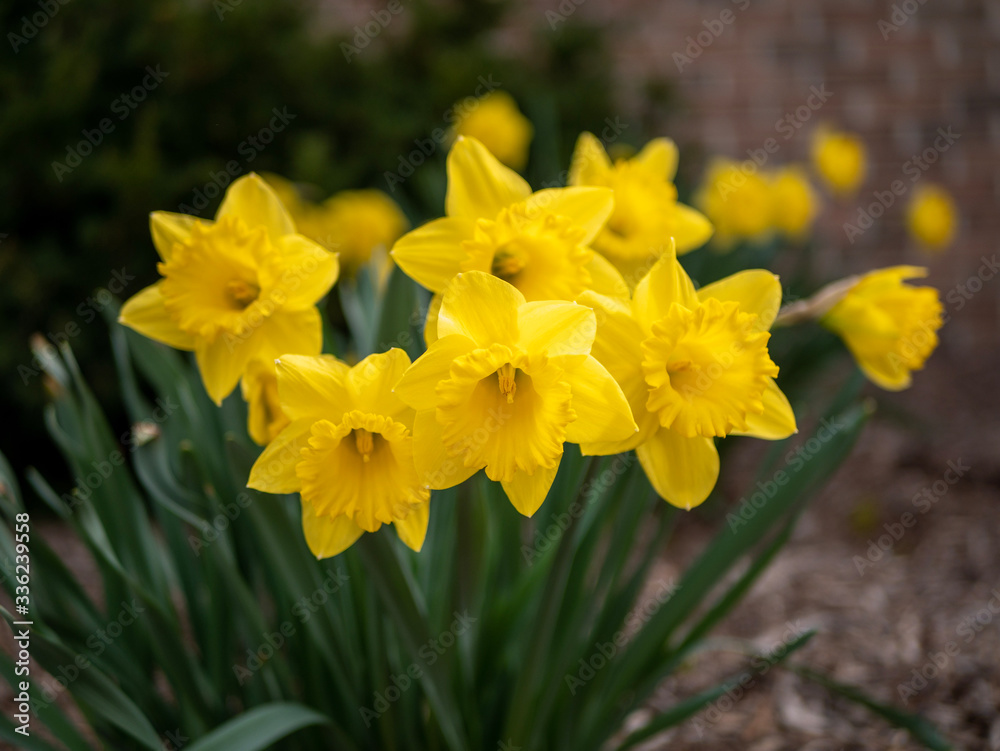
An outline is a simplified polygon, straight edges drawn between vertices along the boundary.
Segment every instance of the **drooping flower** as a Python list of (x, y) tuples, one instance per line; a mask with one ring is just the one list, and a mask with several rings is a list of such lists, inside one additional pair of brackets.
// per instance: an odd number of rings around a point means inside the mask
[(458, 118), (452, 130), (452, 138), (463, 136), (477, 139), (498, 159), (510, 168), (521, 171), (527, 163), (529, 146), (533, 135), (533, 127), (530, 121), (522, 115), (513, 98), (505, 91), (497, 90), (471, 101), (457, 103), (453, 109)]
[(428, 523), (430, 491), (419, 479), (413, 462), (413, 411), (393, 393), (393, 387), (411, 362), (404, 351), (392, 348), (389, 352), (371, 355), (352, 367), (332, 357), (282, 356), (277, 363), (277, 385), (281, 406), (291, 422), (264, 450), (251, 470), (248, 487), (270, 493), (301, 493), (304, 536), (313, 554), (320, 558), (334, 556), (351, 546), (365, 532), (375, 532), (384, 524), (393, 524), (401, 540), (414, 550), (421, 550)]
[(542, 503), (557, 472), (565, 442), (620, 441), (637, 430), (621, 388), (590, 353), (596, 326), (595, 313), (587, 307), (564, 301), (528, 302), (517, 288), (485, 272), (471, 271), (456, 277), (444, 292), (438, 320), (438, 338), (407, 371), (395, 389), (401, 398), (417, 411), (414, 426), (414, 458), (420, 478), (433, 489), (454, 487), (483, 467), (490, 479), (501, 482), (509, 499), (519, 512), (530, 517)]
[(937, 185), (922, 185), (917, 187), (907, 209), (907, 227), (910, 234), (923, 248), (932, 251), (942, 251), (953, 241), (957, 227), (958, 211), (954, 201), (946, 190)]
[(570, 171), (570, 184), (578, 186), (604, 186), (614, 190), (614, 209), (605, 227), (592, 242), (593, 247), (616, 266), (632, 287), (660, 256), (672, 237), (676, 244), (677, 253), (681, 254), (702, 246), (712, 234), (713, 227), (706, 217), (699, 212), (677, 201), (677, 191), (672, 181), (676, 172), (678, 157), (677, 148), (671, 139), (659, 138), (651, 141), (632, 159), (616, 159), (613, 164), (601, 143), (593, 134), (585, 132), (578, 138)]
[(791, 238), (800, 239), (808, 233), (817, 214), (819, 201), (804, 169), (796, 165), (791, 165), (779, 169), (769, 176), (772, 194), (772, 217), (775, 228)]
[[(574, 300), (589, 288), (611, 296), (627, 295), (627, 288), (617, 269), (588, 246), (612, 212), (614, 203), (611, 189), (596, 187), (551, 188), (532, 193), (528, 183), (512, 170), (502, 165), (480, 142), (472, 138), (461, 138), (449, 153), (447, 161), (448, 182), (445, 217), (430, 222), (404, 235), (394, 246), (390, 254), (407, 275), (437, 294), (459, 273), (476, 270), (490, 273), (514, 285), (528, 301), (553, 300)], [(430, 315), (426, 331), (429, 342), (434, 340), (436, 319)]]
[(774, 228), (772, 192), (767, 180), (751, 161), (739, 162), (716, 158), (710, 164), (702, 183), (695, 196), (695, 203), (705, 214), (715, 228), (713, 244), (717, 249), (726, 250), (740, 240), (759, 240)]
[(811, 146), (811, 154), (814, 168), (834, 194), (843, 197), (848, 197), (854, 194), (863, 182), (867, 172), (867, 154), (864, 144), (858, 136), (851, 133), (833, 130), (826, 126), (820, 126), (814, 133)]
[(337, 257), (298, 233), (280, 200), (261, 178), (252, 173), (235, 181), (228, 189), (214, 221), (168, 212), (153, 212), (150, 222), (154, 244), (162, 260), (157, 267), (163, 279), (135, 295), (123, 305), (119, 321), (140, 333), (179, 349), (194, 351), (207, 392), (217, 405), (233, 390), (253, 359), (271, 361), (283, 353), (318, 354), (322, 343), (321, 318), (315, 306), (337, 280), (339, 267)]
[(390, 268), (388, 252), (392, 245), (408, 228), (407, 219), (396, 203), (384, 193), (375, 189), (342, 191), (317, 204), (305, 199), (294, 184), (276, 175), (267, 175), (266, 179), (275, 190), (290, 213), (298, 231), (331, 251), (339, 253), (342, 274), (352, 276), (375, 256), (377, 273), (381, 276)]
[(937, 290), (929, 286), (917, 287), (905, 284), (905, 280), (925, 277), (928, 271), (922, 267), (896, 266), (870, 272), (858, 278), (855, 283), (842, 285), (838, 299), (819, 319), (821, 324), (841, 337), (868, 378), (882, 388), (895, 391), (907, 388), (912, 382), (911, 371), (921, 369), (938, 343), (937, 331), (943, 325), (943, 308)]
[(658, 494), (676, 507), (691, 508), (703, 502), (713, 489), (719, 473), (719, 460), (714, 438), (735, 434), (777, 440), (796, 432), (795, 418), (787, 400), (774, 381), (778, 371), (768, 352), (769, 329), (780, 306), (781, 288), (776, 276), (764, 270), (747, 270), (696, 290), (672, 251), (666, 253), (639, 283), (630, 303), (588, 292), (581, 301), (601, 311), (593, 353), (622, 386), (640, 431), (618, 442), (585, 442), (581, 447), (585, 454), (615, 453), (635, 448), (639, 461)]
[(248, 408), (248, 433), (257, 445), (266, 445), (278, 435), (288, 424), (289, 420), (282, 410), (278, 394), (275, 366), (271, 361), (253, 360), (249, 365), (241, 381), (241, 391)]

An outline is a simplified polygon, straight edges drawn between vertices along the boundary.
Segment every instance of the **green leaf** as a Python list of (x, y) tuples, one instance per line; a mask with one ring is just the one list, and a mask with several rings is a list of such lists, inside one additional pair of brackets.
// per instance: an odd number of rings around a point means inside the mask
[(243, 751), (259, 751), (303, 728), (329, 723), (329, 719), (320, 713), (299, 704), (287, 702), (276, 702), (254, 708), (227, 722), (199, 740), (186, 747), (187, 751), (229, 751), (236, 749)]

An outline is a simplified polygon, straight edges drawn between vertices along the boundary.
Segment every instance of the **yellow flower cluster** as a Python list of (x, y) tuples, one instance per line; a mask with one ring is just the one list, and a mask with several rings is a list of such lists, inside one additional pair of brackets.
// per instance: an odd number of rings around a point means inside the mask
[[(405, 221), (388, 199), (363, 193), (341, 194), (320, 207), (304, 205), (288, 184), (248, 175), (232, 184), (214, 221), (156, 211), (150, 221), (163, 279), (126, 302), (121, 322), (154, 339), (194, 353), (208, 393), (218, 404), (240, 383), (249, 407), (248, 432), (266, 447), (253, 467), (248, 486), (270, 493), (300, 493), (305, 539), (317, 557), (336, 555), (364, 534), (391, 523), (404, 543), (419, 551), (427, 530), (431, 490), (455, 487), (481, 469), (502, 487), (516, 510), (529, 517), (541, 506), (555, 478), (567, 441), (591, 456), (634, 450), (656, 493), (678, 507), (691, 508), (706, 500), (716, 483), (720, 464), (715, 439), (739, 434), (777, 441), (797, 431), (794, 413), (775, 381), (779, 371), (769, 352), (770, 327), (777, 320), (783, 291), (775, 274), (750, 269), (697, 289), (676, 256), (705, 242), (714, 231), (707, 217), (678, 202), (673, 180), (678, 151), (667, 138), (650, 142), (634, 158), (612, 162), (596, 138), (583, 133), (574, 155), (569, 187), (536, 191), (475, 138), (459, 137), (447, 159), (446, 215), (399, 237)], [(435, 294), (426, 327), (427, 351), (413, 362), (399, 349), (369, 356), (352, 366), (321, 352), (321, 324), (316, 305), (338, 278), (338, 249), (354, 267), (395, 239), (391, 254), (402, 270)], [(871, 378), (887, 388), (902, 388), (934, 348), (941, 310), (936, 291), (901, 284), (920, 271), (902, 266), (849, 282), (805, 312), (841, 335)], [(739, 189), (767, 197), (728, 208), (741, 219), (721, 219), (709, 200), (706, 211), (726, 238), (763, 226), (798, 235), (808, 227), (816, 206), (809, 184), (795, 168), (766, 176), (750, 175)]]
[(694, 200), (715, 227), (715, 244), (718, 249), (727, 250), (740, 240), (761, 240), (776, 232), (797, 240), (807, 235), (818, 212), (819, 200), (803, 168), (797, 165), (786, 166), (769, 172), (759, 168), (751, 159), (744, 162), (716, 159), (710, 165)]

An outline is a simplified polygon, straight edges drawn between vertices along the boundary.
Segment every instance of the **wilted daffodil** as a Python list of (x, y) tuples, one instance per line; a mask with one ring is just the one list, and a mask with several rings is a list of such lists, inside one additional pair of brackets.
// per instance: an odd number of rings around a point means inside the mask
[(533, 125), (519, 110), (515, 101), (507, 92), (498, 90), (477, 99), (456, 104), (454, 111), (458, 117), (453, 129), (453, 137), (462, 136), (475, 138), (483, 144), (493, 155), (507, 166), (519, 171), (527, 164), (529, 146), (533, 135)]
[(702, 184), (695, 197), (695, 203), (705, 214), (715, 228), (714, 245), (723, 250), (730, 248), (735, 242), (746, 239), (755, 240), (763, 237), (774, 227), (772, 193), (767, 179), (761, 175), (752, 162), (738, 162), (716, 158), (709, 166)]
[(207, 392), (217, 405), (233, 390), (253, 359), (270, 361), (284, 353), (319, 354), (322, 342), (321, 319), (315, 305), (336, 281), (339, 267), (337, 257), (295, 231), (293, 222), (277, 196), (260, 177), (252, 173), (235, 181), (228, 189), (214, 221), (168, 212), (153, 212), (150, 223), (154, 244), (162, 259), (157, 268), (163, 279), (135, 295), (122, 306), (120, 322), (149, 337), (179, 349), (194, 351)]
[(375, 189), (343, 191), (335, 194), (319, 204), (306, 200), (292, 182), (275, 175), (266, 175), (267, 181), (275, 190), (290, 213), (298, 231), (331, 251), (338, 252), (343, 274), (352, 276), (376, 254), (387, 254), (392, 245), (408, 228), (407, 219), (395, 202), (384, 193)]
[[(839, 283), (837, 300), (819, 319), (821, 324), (842, 338), (865, 375), (877, 385), (888, 390), (902, 390), (911, 384), (911, 371), (920, 369), (938, 344), (937, 331), (943, 323), (943, 309), (937, 290), (931, 287), (916, 287), (905, 284), (905, 280), (927, 276), (927, 269), (911, 266), (897, 266), (869, 272), (850, 284)], [(822, 299), (822, 291), (816, 297)]]
[(418, 478), (413, 462), (413, 412), (391, 390), (411, 362), (404, 351), (395, 348), (383, 354), (370, 355), (352, 368), (332, 357), (282, 356), (277, 364), (277, 385), (282, 409), (291, 421), (261, 454), (251, 470), (248, 487), (271, 493), (301, 493), (304, 536), (312, 552), (320, 559), (336, 555), (352, 545), (365, 532), (375, 532), (384, 524), (392, 523), (404, 544), (419, 552), (427, 530), (430, 492)]
[(241, 391), (248, 408), (248, 433), (257, 445), (265, 445), (275, 438), (290, 422), (282, 410), (278, 394), (274, 361), (253, 360), (249, 365), (241, 381)]
[(942, 251), (953, 241), (957, 226), (957, 208), (949, 193), (941, 187), (934, 185), (921, 185), (916, 188), (912, 199), (907, 208), (907, 227), (911, 236), (925, 249), (933, 251)]
[(438, 322), (439, 339), (405, 372), (395, 392), (417, 411), (414, 426), (414, 457), (420, 479), (435, 490), (455, 486), (483, 467), (491, 480), (500, 481), (509, 499), (519, 512), (530, 517), (541, 505), (553, 481), (562, 456), (564, 442), (588, 443), (621, 441), (637, 431), (621, 388), (590, 352), (596, 327), (595, 313), (585, 306), (559, 301), (528, 302), (518, 289), (485, 272), (471, 271), (454, 279), (443, 295)]
[(808, 233), (816, 216), (818, 208), (818, 198), (804, 170), (798, 166), (787, 166), (779, 169), (769, 176), (772, 194), (772, 216), (774, 227), (788, 237), (800, 239)]
[[(527, 300), (575, 300), (584, 290), (593, 289), (609, 295), (628, 294), (618, 270), (588, 246), (612, 212), (614, 203), (611, 189), (598, 187), (551, 188), (532, 193), (527, 181), (501, 163), (477, 140), (463, 137), (454, 146), (447, 158), (446, 217), (429, 222), (403, 236), (393, 247), (391, 256), (409, 277), (438, 294), (458, 273), (475, 270), (490, 273), (514, 285)], [(434, 309), (428, 322), (428, 340), (433, 341)]]
[(592, 242), (592, 246), (615, 265), (633, 286), (662, 253), (673, 237), (676, 244), (676, 252), (681, 254), (702, 246), (712, 234), (713, 228), (707, 218), (697, 211), (677, 202), (677, 191), (672, 181), (676, 172), (678, 155), (674, 142), (664, 137), (651, 141), (632, 159), (617, 159), (613, 164), (600, 141), (593, 134), (584, 132), (578, 139), (570, 171), (570, 184), (578, 186), (605, 186), (614, 190), (614, 209), (605, 227)]
[(836, 131), (821, 125), (814, 134), (811, 146), (812, 161), (817, 172), (835, 195), (846, 197), (853, 195), (863, 182), (867, 171), (867, 156), (865, 146), (859, 137), (851, 133)]
[(719, 472), (719, 458), (713, 438), (735, 434), (777, 440), (796, 432), (796, 422), (789, 404), (773, 379), (779, 373), (768, 352), (769, 329), (780, 307), (781, 288), (776, 276), (764, 270), (747, 270), (696, 290), (672, 251), (666, 253), (637, 285), (631, 304), (588, 292), (582, 301), (602, 311), (593, 353), (622, 386), (640, 431), (618, 442), (584, 442), (581, 447), (585, 454), (617, 453), (635, 448), (639, 461), (658, 494), (676, 507), (691, 508), (705, 501), (714, 486)]

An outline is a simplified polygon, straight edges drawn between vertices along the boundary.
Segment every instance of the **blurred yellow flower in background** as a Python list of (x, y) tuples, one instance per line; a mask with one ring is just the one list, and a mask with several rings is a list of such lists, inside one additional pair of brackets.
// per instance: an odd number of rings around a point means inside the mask
[(907, 388), (911, 383), (911, 371), (920, 369), (938, 344), (937, 330), (943, 325), (943, 310), (938, 291), (931, 287), (917, 287), (904, 284), (904, 280), (926, 276), (926, 269), (912, 266), (896, 266), (869, 272), (847, 287), (846, 292), (819, 319), (821, 324), (841, 337), (868, 378), (882, 388), (895, 391)]
[(806, 236), (810, 230), (819, 208), (819, 200), (804, 169), (798, 165), (790, 165), (778, 169), (769, 176), (772, 194), (772, 217), (775, 228), (787, 236), (796, 239), (800, 239)]
[(456, 105), (455, 111), (459, 116), (451, 132), (452, 139), (462, 136), (478, 139), (501, 163), (521, 172), (527, 163), (530, 145), (534, 130), (530, 121), (520, 112), (514, 99), (506, 91), (492, 91), (468, 105)]
[(352, 276), (375, 256), (377, 273), (381, 278), (388, 269), (388, 250), (409, 226), (407, 219), (396, 203), (384, 193), (375, 189), (342, 191), (317, 204), (306, 200), (293, 183), (277, 175), (269, 174), (265, 178), (279, 196), (291, 215), (298, 231), (339, 255), (344, 275)]
[(288, 425), (289, 421), (282, 410), (278, 394), (275, 366), (273, 361), (254, 360), (249, 365), (241, 381), (241, 393), (248, 406), (248, 433), (257, 445), (266, 445), (272, 440)]
[(582, 443), (583, 454), (611, 454), (635, 449), (641, 465), (658, 494), (673, 505), (689, 509), (704, 502), (717, 482), (720, 460), (713, 438), (736, 434), (772, 440), (784, 439), (796, 431), (795, 415), (773, 378), (779, 373), (768, 352), (769, 329), (779, 310), (782, 291), (776, 275), (762, 270), (743, 271), (697, 290), (672, 251), (664, 254), (637, 286), (631, 303), (588, 292), (580, 301), (601, 311), (593, 353), (622, 387), (640, 431), (617, 442)]
[(416, 411), (414, 456), (420, 479), (433, 489), (453, 488), (483, 467), (490, 480), (499, 481), (512, 504), (521, 514), (532, 516), (544, 500), (558, 469), (566, 443), (622, 441), (637, 430), (622, 390), (606, 369), (590, 353), (596, 326), (595, 313), (585, 306), (563, 301), (528, 302), (515, 287), (487, 273), (472, 271), (456, 277), (444, 291), (438, 319), (438, 338), (396, 384), (396, 393)]
[(319, 354), (322, 343), (321, 317), (315, 306), (337, 280), (339, 269), (337, 257), (296, 231), (292, 219), (273, 190), (255, 173), (232, 182), (213, 221), (167, 212), (155, 212), (149, 217), (153, 242), (162, 260), (156, 268), (164, 278), (130, 298), (121, 309), (119, 321), (150, 338), (183, 350), (193, 351), (209, 397), (218, 405), (233, 390), (254, 360), (272, 361), (283, 353)]
[(841, 197), (848, 197), (854, 194), (863, 182), (867, 172), (867, 151), (864, 144), (858, 136), (851, 133), (833, 130), (827, 126), (820, 126), (814, 133), (811, 145), (811, 155), (814, 168), (832, 192)]
[[(774, 227), (772, 192), (769, 183), (752, 162), (739, 162), (718, 158), (711, 162), (702, 183), (695, 196), (695, 202), (715, 228), (714, 244), (720, 249), (726, 250), (739, 240), (756, 240), (766, 235)], [(747, 165), (753, 165), (755, 169), (748, 169)]]
[(393, 387), (411, 362), (400, 348), (372, 355), (351, 367), (333, 357), (283, 356), (277, 364), (277, 386), (282, 408), (291, 421), (260, 455), (251, 471), (248, 486), (272, 494), (300, 492), (304, 534), (311, 551), (318, 558), (331, 557), (350, 547), (365, 532), (375, 532), (384, 524), (392, 523), (403, 543), (419, 552), (425, 538), (429, 516), (430, 491), (418, 478), (413, 462), (413, 412), (393, 392)]
[(575, 186), (604, 186), (614, 190), (614, 209), (605, 227), (592, 242), (592, 247), (614, 264), (632, 288), (665, 250), (672, 236), (676, 244), (677, 253), (681, 254), (702, 246), (712, 234), (713, 228), (708, 219), (696, 210), (677, 202), (677, 191), (672, 181), (676, 172), (678, 157), (676, 145), (670, 139), (660, 138), (651, 141), (635, 156), (629, 159), (619, 158), (613, 164), (601, 143), (593, 134), (585, 132), (578, 139), (571, 165), (569, 183)]
[(955, 236), (958, 222), (958, 209), (953, 199), (947, 191), (936, 185), (920, 185), (916, 189), (908, 206), (906, 220), (909, 233), (925, 249), (933, 251), (941, 251), (951, 244)]

